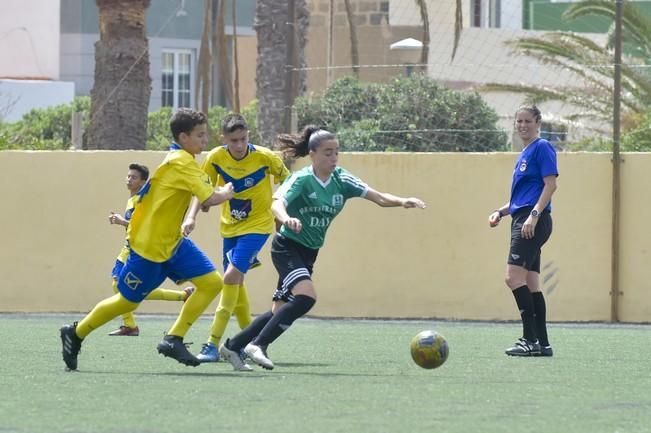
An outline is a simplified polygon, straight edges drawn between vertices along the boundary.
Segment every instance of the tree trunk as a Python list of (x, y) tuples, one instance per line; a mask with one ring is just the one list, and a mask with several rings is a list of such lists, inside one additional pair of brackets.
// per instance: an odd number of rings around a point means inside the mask
[(145, 28), (145, 13), (150, 4), (150, 0), (96, 0), (99, 11), (100, 40), (95, 44), (95, 66), (94, 85), (91, 91), (91, 116), (88, 149), (145, 149), (148, 108), (151, 90), (151, 79), (149, 75), (149, 64), (148, 41)]
[(344, 0), (345, 5), (350, 34), (351, 52), (351, 63), (353, 67), (353, 73), (355, 77), (359, 79), (359, 57), (358, 42), (356, 25), (354, 21), (354, 16), (350, 2), (350, 0)]
[(232, 0), (232, 11), (233, 33), (232, 37), (233, 39), (233, 62), (234, 66), (233, 89), (233, 111), (236, 113), (240, 113), (241, 107), (240, 108), (239, 81), (239, 68), (237, 32), (237, 13), (236, 0)]
[(233, 99), (232, 70), (228, 55), (227, 42), (225, 31), (225, 22), (226, 0), (220, 0), (219, 5), (219, 9), (217, 19), (217, 25), (213, 41), (213, 47), (217, 47), (218, 59), (222, 90), (223, 90), (227, 105), (233, 106)]
[[(258, 128), (261, 144), (268, 146), (272, 143), (276, 135), (282, 131), (285, 97), (287, 91), (291, 92), (293, 97), (300, 95), (305, 91), (306, 81), (306, 74), (304, 70), (293, 70), (293, 89), (287, 89), (286, 70), (286, 49), (288, 45), (287, 17), (288, 17), (287, 2), (282, 2), (275, 0), (257, 0), (256, 7), (256, 16), (254, 26), (257, 33), (258, 47), (258, 52), (256, 72), (257, 96), (259, 103)], [(304, 68), (306, 64), (305, 59), (305, 49), (307, 28), (309, 24), (309, 13), (305, 0), (295, 0), (295, 13), (296, 19), (294, 68)]]
[(195, 100), (200, 101), (199, 108), (203, 113), (208, 113), (210, 101), (210, 92), (212, 88), (211, 77), (210, 73), (212, 56), (211, 51), (211, 47), (212, 23), (211, 19), (212, 13), (212, 0), (204, 0), (204, 17), (202, 35), (198, 59), (198, 66), (196, 75)]
[(429, 18), (427, 5), (425, 0), (416, 0), (420, 10), (421, 19), (423, 26), (422, 46), (420, 63), (421, 67), (420, 68), (422, 72), (427, 72), (428, 58), (430, 42), (430, 37)]

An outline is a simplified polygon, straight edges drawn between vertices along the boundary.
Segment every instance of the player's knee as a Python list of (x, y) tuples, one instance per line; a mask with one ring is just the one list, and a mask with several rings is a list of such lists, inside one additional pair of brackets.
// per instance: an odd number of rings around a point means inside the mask
[(221, 277), (218, 272), (215, 271), (210, 273), (203, 275), (192, 280), (193, 284), (196, 286), (196, 291), (199, 292), (208, 294), (212, 296), (216, 296), (222, 288), (223, 284)]
[(526, 284), (526, 281), (520, 277), (515, 275), (509, 274), (507, 274), (505, 278), (505, 284), (512, 290), (513, 290)]
[(122, 314), (134, 311), (138, 307), (139, 303), (132, 302), (123, 297), (119, 292), (116, 296), (117, 296), (116, 304), (118, 307), (121, 313)]
[(230, 264), (226, 270), (224, 274), (224, 283), (227, 284), (238, 284), (238, 285), (242, 283), (245, 275), (241, 272), (231, 264)]

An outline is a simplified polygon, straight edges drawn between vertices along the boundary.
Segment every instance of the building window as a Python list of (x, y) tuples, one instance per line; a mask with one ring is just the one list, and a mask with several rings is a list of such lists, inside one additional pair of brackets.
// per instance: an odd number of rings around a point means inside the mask
[(489, 0), (489, 19), (488, 26), (492, 28), (500, 28), (501, 3), (501, 0)]
[(167, 106), (175, 108), (192, 106), (192, 76), (193, 54), (191, 50), (164, 50), (162, 53), (162, 82), (161, 86), (162, 92), (162, 106)]
[(472, 27), (482, 27), (482, 23), (481, 16), (482, 9), (481, 6), (482, 0), (472, 0), (471, 3), (471, 13)]
[(477, 27), (484, 28), (488, 27), (493, 28), (501, 28), (501, 0), (471, 0), (471, 23), (472, 27)]

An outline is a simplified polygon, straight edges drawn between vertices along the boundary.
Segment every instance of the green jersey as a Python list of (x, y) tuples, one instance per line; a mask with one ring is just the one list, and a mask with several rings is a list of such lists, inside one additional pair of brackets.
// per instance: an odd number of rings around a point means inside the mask
[(292, 174), (275, 193), (274, 197), (284, 201), (289, 216), (299, 219), (303, 225), (300, 233), (296, 233), (282, 226), (280, 230), (280, 235), (313, 249), (319, 249), (323, 245), (326, 232), (332, 221), (339, 213), (348, 199), (355, 197), (365, 197), (369, 187), (361, 180), (340, 167), (336, 167), (329, 179), (325, 182), (321, 181), (314, 173), (312, 167), (308, 166)]

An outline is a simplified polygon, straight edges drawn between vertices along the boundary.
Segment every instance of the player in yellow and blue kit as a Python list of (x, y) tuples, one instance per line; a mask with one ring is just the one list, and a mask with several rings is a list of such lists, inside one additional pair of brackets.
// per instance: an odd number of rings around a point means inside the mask
[(200, 363), (185, 347), (183, 338), (191, 326), (222, 289), (222, 278), (206, 255), (189, 239), (182, 236), (181, 225), (193, 195), (205, 207), (215, 206), (232, 197), (233, 191), (232, 183), (214, 191), (209, 178), (201, 169), (193, 157), (204, 150), (208, 140), (207, 120), (205, 114), (184, 108), (176, 111), (169, 122), (175, 142), (170, 147), (170, 151), (149, 180), (138, 193), (139, 198), (128, 227), (127, 238), (130, 248), (129, 256), (118, 278), (118, 293), (100, 302), (78, 323), (63, 326), (60, 330), (63, 360), (69, 370), (77, 370), (77, 359), (83, 339), (93, 331), (118, 316), (135, 310), (143, 299), (163, 281), (168, 277), (174, 281), (190, 280), (196, 288), (194, 294), (184, 303), (177, 320), (157, 347), (160, 353), (186, 365), (195, 366)]
[[(203, 171), (209, 175), (213, 185), (222, 185), (229, 182), (234, 185), (234, 196), (228, 201), (223, 203), (220, 224), (223, 246), (224, 286), (211, 328), (211, 332), (208, 342), (204, 344), (200, 353), (197, 357), (201, 362), (217, 362), (219, 358), (218, 347), (231, 315), (235, 315), (241, 329), (247, 328), (251, 321), (249, 298), (244, 282), (245, 275), (250, 268), (260, 265), (256, 256), (274, 229), (274, 219), (271, 212), (272, 192), (272, 176), (275, 183), (280, 183), (290, 175), (280, 156), (266, 148), (249, 144), (248, 127), (245, 119), (240, 114), (229, 114), (222, 121), (221, 127), (224, 145), (213, 149), (208, 155), (203, 164)], [(200, 204), (194, 200), (183, 227), (184, 234), (189, 234), (193, 229)]]
[[(124, 215), (112, 211), (109, 216), (109, 223), (127, 227), (138, 198), (137, 192), (143, 187), (149, 176), (149, 171), (147, 167), (133, 162), (129, 167), (126, 178), (126, 186), (130, 193), (130, 197), (127, 203)], [(185, 301), (191, 295), (194, 289), (191, 285), (182, 290), (174, 290), (159, 288), (154, 290), (147, 296), (147, 300)], [(136, 323), (133, 313), (127, 313), (122, 315), (123, 323), (117, 330), (112, 331), (107, 335), (114, 336), (139, 336), (139, 328)], [(112, 269), (113, 291), (118, 294), (117, 281), (120, 273), (129, 254), (129, 247), (125, 244), (121, 250)]]

